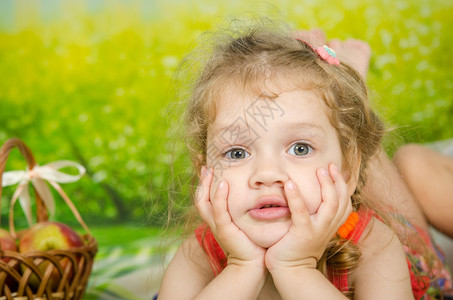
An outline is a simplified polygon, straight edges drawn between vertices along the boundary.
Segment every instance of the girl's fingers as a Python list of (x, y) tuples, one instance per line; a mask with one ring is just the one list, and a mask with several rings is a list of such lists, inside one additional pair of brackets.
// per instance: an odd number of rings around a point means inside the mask
[(341, 225), (345, 222), (347, 218), (352, 211), (352, 203), (350, 198), (348, 194), (348, 188), (346, 183), (341, 172), (339, 171), (338, 167), (334, 164), (329, 164), (329, 170), (336, 189), (339, 201), (338, 214), (341, 219)]
[(309, 214), (306, 208), (305, 203), (301, 196), (301, 195), (296, 185), (291, 181), (287, 181), (284, 186), (286, 197), (291, 214), (292, 221), (295, 226), (306, 226), (308, 221), (310, 220)]
[(226, 181), (221, 181), (217, 187), (216, 191), (212, 200), (213, 216), (215, 224), (219, 227), (229, 225), (231, 222), (231, 217), (228, 211), (228, 206), (227, 202), (228, 194), (228, 185)]
[(339, 203), (338, 194), (334, 183), (332, 179), (328, 169), (324, 168), (319, 168), (316, 173), (321, 187), (321, 192), (322, 202), (318, 210), (319, 216), (324, 219), (325, 218), (328, 222), (334, 219), (337, 213), (339, 207)]
[(195, 194), (195, 204), (198, 211), (202, 219), (211, 227), (214, 225), (213, 216), (213, 212), (212, 205), (210, 201), (210, 186), (212, 181), (213, 175), (212, 171), (203, 166), (200, 176), (200, 181)]
[(335, 164), (330, 164), (329, 167), (330, 174), (333, 181), (336, 187), (338, 193), (340, 197), (348, 196), (347, 194), (348, 192), (347, 185), (344, 179), (342, 174), (338, 168)]

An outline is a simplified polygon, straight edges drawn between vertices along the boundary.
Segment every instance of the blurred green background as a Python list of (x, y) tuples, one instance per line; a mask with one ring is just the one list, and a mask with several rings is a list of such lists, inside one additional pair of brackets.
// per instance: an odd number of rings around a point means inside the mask
[[(0, 0), (0, 144), (12, 137), (19, 137), (29, 145), (39, 164), (65, 159), (77, 161), (86, 166), (89, 173), (79, 181), (63, 186), (90, 225), (129, 223), (157, 226), (165, 223), (168, 196), (180, 197), (183, 207), (190, 187), (189, 175), (179, 176), (175, 185), (175, 175), (186, 174), (189, 163), (185, 152), (180, 147), (182, 140), (170, 140), (170, 126), (181, 121), (166, 112), (174, 94), (172, 77), (179, 61), (196, 43), (196, 39), (203, 31), (212, 30), (232, 17), (258, 14), (284, 20), (301, 30), (316, 27), (326, 30), (328, 38), (359, 38), (370, 42), (373, 52), (368, 82), (375, 107), (391, 126), (398, 128), (389, 143), (390, 151), (400, 144), (410, 142), (429, 142), (453, 137), (453, 83), (452, 70), (453, 20), (453, 0), (424, 1), (366, 0), (282, 0), (271, 2), (240, 0), (219, 1), (197, 0), (87, 0), (83, 1), (33, 0)], [(2, 195), (2, 220), (6, 218), (8, 202), (15, 188), (9, 186)], [(72, 217), (61, 201), (57, 201), (57, 219), (73, 221)], [(8, 164), (8, 170), (26, 168), (16, 153)], [(177, 164), (173, 175), (170, 166), (175, 160)]]

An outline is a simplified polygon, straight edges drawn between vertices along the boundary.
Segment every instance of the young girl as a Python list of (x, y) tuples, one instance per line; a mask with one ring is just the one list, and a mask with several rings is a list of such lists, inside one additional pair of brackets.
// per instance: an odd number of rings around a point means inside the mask
[[(361, 75), (353, 68), (338, 59), (329, 47), (313, 47), (293, 34), (257, 27), (235, 36), (223, 38), (215, 45), (194, 86), (187, 113), (187, 122), (189, 149), (200, 179), (195, 198), (195, 206), (204, 222), (182, 244), (165, 273), (158, 299), (342, 299), (347, 298), (362, 299), (420, 299), (427, 292), (430, 282), (413, 262), (408, 260), (404, 252), (419, 255), (429, 267), (439, 262), (430, 247), (411, 247), (413, 243), (403, 246), (390, 225), (402, 224), (396, 228), (410, 240), (418, 240), (410, 234), (410, 227), (398, 222), (391, 215), (380, 210), (364, 191), (368, 162), (380, 149), (383, 125), (369, 107), (366, 88)], [(430, 272), (430, 276), (448, 283), (448, 274)], [(432, 292), (439, 293), (442, 284), (435, 281)]]

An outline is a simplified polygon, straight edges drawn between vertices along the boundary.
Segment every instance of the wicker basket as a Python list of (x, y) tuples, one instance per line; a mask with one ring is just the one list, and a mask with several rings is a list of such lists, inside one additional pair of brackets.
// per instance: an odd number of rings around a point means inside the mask
[[(24, 253), (0, 250), (0, 300), (5, 299), (82, 299), (88, 282), (97, 249), (97, 242), (91, 235), (88, 228), (67, 196), (63, 193), (63, 197), (78, 221), (86, 232), (82, 237), (85, 246), (66, 250), (32, 251)], [(0, 150), (0, 182), (2, 178), (8, 156), (11, 150), (17, 147), (26, 160), (30, 170), (35, 166), (36, 162), (29, 148), (20, 139), (11, 139), (6, 141)], [(47, 209), (39, 194), (35, 192), (37, 222), (44, 222), (48, 220), (48, 214)], [(14, 219), (10, 212), (10, 234), (17, 239), (14, 227)], [(0, 184), (0, 197), (2, 190), (2, 185)], [(51, 280), (52, 273), (54, 273), (53, 282)], [(54, 278), (58, 278), (57, 283)]]

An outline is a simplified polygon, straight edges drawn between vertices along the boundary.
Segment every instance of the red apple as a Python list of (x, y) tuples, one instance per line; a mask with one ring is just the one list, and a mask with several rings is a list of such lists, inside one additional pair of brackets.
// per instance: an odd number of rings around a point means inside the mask
[(52, 222), (47, 222), (35, 223), (26, 233), (24, 233), (19, 242), (19, 251), (22, 253), (37, 250), (46, 251), (56, 249), (63, 250), (82, 246), (83, 242), (80, 236), (72, 229), (67, 225), (57, 222)]
[[(57, 249), (60, 250), (64, 250), (83, 246), (83, 242), (80, 236), (72, 229), (67, 225), (57, 222), (42, 222), (36, 224), (29, 228), (19, 240), (19, 252), (23, 253), (36, 250), (45, 251)], [(59, 280), (61, 276), (57, 269), (54, 269), (50, 281), (53, 290), (57, 287)], [(32, 285), (38, 286), (39, 282), (35, 275), (30, 278)], [(64, 258), (59, 262), (64, 269), (69, 262), (68, 258)], [(40, 263), (39, 267), (41, 270), (45, 270), (50, 262)]]
[(6, 251), (6, 250), (13, 251), (17, 251), (17, 248), (16, 243), (12, 236), (11, 235), (7, 230), (0, 228), (0, 246), (1, 250)]

